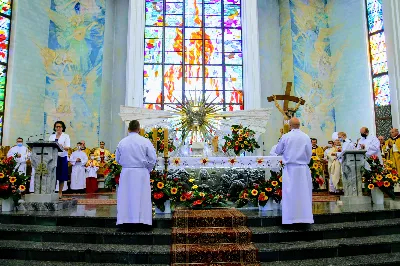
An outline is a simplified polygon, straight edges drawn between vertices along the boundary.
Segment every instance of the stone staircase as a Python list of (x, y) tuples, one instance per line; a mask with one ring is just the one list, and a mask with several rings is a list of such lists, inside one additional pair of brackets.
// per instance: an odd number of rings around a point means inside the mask
[[(44, 214), (33, 216), (21, 214), (0, 214), (0, 266), (13, 265), (77, 265), (113, 265), (140, 264), (166, 265), (171, 263), (172, 225), (171, 217), (157, 216), (154, 223), (154, 230), (150, 232), (131, 233), (117, 232), (115, 228), (115, 218), (107, 217), (82, 217), (60, 216), (52, 214)], [(247, 216), (247, 225), (252, 233), (252, 242), (258, 250), (258, 259), (262, 265), (368, 265), (400, 265), (400, 209), (365, 211), (355, 212), (331, 213), (315, 215), (315, 223), (308, 231), (285, 230), (280, 227), (280, 217), (260, 217), (256, 211), (243, 211)], [(249, 233), (246, 227), (239, 227), (234, 230), (239, 241)], [(188, 265), (186, 262), (175, 265)], [(207, 240), (203, 238), (202, 243)]]

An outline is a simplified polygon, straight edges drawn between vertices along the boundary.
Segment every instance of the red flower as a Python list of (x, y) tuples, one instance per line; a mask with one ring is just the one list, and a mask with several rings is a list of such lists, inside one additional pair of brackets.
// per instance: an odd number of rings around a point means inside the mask
[(259, 187), (258, 183), (257, 185), (256, 183), (254, 186), (255, 189), (258, 189)]
[(180, 179), (177, 178), (174, 178), (173, 181), (176, 182)]
[(384, 183), (382, 181), (378, 181), (377, 183), (376, 181), (376, 185), (379, 187), (383, 186)]
[(153, 194), (154, 199), (158, 200), (159, 199), (163, 198), (164, 194), (163, 192), (157, 192)]
[(371, 159), (376, 160), (378, 157), (375, 155), (370, 156)]
[(107, 168), (104, 172), (104, 174), (105, 176), (109, 174), (110, 173), (110, 169)]
[(0, 191), (4, 191), (8, 190), (9, 186), (10, 185), (1, 185), (0, 187)]
[(282, 190), (281, 189), (277, 189), (276, 192), (277, 195), (282, 196)]
[(200, 205), (204, 202), (200, 200), (196, 200), (193, 204), (193, 206), (198, 205)]
[(321, 185), (324, 184), (324, 180), (321, 178), (317, 178), (316, 180), (320, 186)]
[(116, 174), (115, 179), (116, 184), (119, 184), (120, 176), (121, 175), (117, 175)]

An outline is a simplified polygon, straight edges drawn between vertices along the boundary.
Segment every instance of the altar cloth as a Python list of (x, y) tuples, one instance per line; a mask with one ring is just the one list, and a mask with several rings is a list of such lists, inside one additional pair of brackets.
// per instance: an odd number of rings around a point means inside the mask
[[(244, 156), (242, 157), (174, 157), (168, 158), (168, 169), (197, 168), (268, 168), (270, 169), (275, 168), (280, 168), (282, 159), (282, 156)], [(158, 158), (156, 166), (157, 169), (164, 169), (164, 158)]]

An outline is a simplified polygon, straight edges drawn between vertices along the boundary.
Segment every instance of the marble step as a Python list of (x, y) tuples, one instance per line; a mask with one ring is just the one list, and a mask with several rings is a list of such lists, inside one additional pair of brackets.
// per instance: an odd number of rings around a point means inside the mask
[(242, 226), (232, 228), (228, 228), (224, 227), (218, 228), (173, 228), (172, 231), (172, 242), (176, 244), (204, 244), (227, 243), (247, 243), (251, 242), (251, 238), (252, 234), (249, 228)]
[(109, 228), (87, 227), (48, 226), (12, 224), (0, 224), (0, 240), (22, 240), (40, 242), (53, 242), (76, 243), (107, 244), (145, 245), (171, 245), (171, 229), (163, 228), (153, 228), (153, 230), (148, 232), (120, 232), (115, 227)]
[(400, 265), (400, 253), (386, 253), (382, 254), (374, 254), (366, 255), (352, 256), (329, 258), (324, 258), (305, 260), (286, 261), (272, 262), (262, 263), (262, 266), (311, 266), (330, 265), (334, 266), (338, 265), (343, 266), (376, 266), (380, 265), (391, 266), (396, 266)]
[[(68, 262), (46, 261), (22, 260), (4, 260), (0, 259), (0, 265), (3, 266), (20, 266), (24, 265), (35, 266), (125, 266), (128, 264), (112, 263), (96, 263), (76, 262), (72, 262), (74, 263)], [(136, 265), (147, 266), (149, 265), (154, 266), (168, 266), (168, 264), (138, 264)]]
[(259, 258), (261, 262), (283, 261), (328, 258), (351, 256), (365, 255), (387, 253), (393, 253), (400, 252), (400, 234), (393, 234), (391, 235), (386, 235), (362, 237), (346, 238), (332, 239), (309, 241), (284, 242), (280, 243), (255, 243), (255, 245), (258, 249)]
[(10, 240), (6, 241), (0, 241), (0, 259), (32, 260), (41, 262), (44, 258), (49, 261), (70, 262), (73, 266), (76, 262), (99, 263), (141, 264), (169, 264), (170, 260), (170, 245), (129, 245), (107, 244), (68, 243), (54, 242), (43, 242), (23, 241)]
[(308, 240), (308, 241), (315, 240), (330, 239), (345, 238), (369, 236), (379, 235), (400, 234), (400, 218), (395, 219), (379, 220), (339, 223), (317, 224), (310, 225), (309, 229), (305, 230), (291, 230), (285, 229), (280, 226), (260, 227), (250, 227), (253, 235), (252, 240), (253, 242), (262, 243), (269, 243), (284, 242)]

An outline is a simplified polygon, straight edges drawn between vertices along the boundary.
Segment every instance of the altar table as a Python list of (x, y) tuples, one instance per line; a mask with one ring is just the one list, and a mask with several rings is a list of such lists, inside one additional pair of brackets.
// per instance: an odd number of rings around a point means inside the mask
[[(173, 170), (173, 169), (192, 168), (264, 168), (268, 168), (270, 169), (275, 168), (280, 168), (282, 156), (244, 156), (242, 157), (174, 157), (168, 158), (168, 169)], [(158, 158), (156, 168), (159, 169), (164, 169), (164, 158)]]

